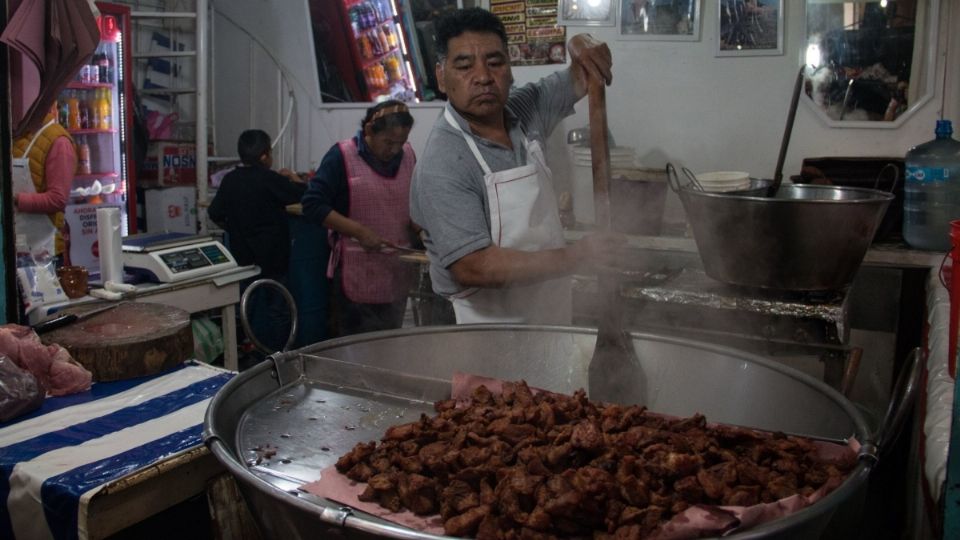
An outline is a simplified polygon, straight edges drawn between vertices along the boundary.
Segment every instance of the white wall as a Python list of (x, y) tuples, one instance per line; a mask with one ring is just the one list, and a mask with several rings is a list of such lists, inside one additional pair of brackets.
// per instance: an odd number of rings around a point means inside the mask
[[(779, 56), (715, 57), (717, 0), (703, 0), (701, 39), (696, 42), (619, 41), (614, 27), (568, 27), (568, 36), (587, 30), (610, 44), (615, 59), (614, 83), (607, 91), (608, 122), (617, 144), (636, 147), (643, 165), (660, 167), (668, 160), (695, 170), (744, 170), (759, 178), (773, 176), (803, 42), (803, 1), (785, 0), (785, 54)], [(316, 94), (316, 76), (306, 3), (290, 0), (217, 2), (216, 9), (270, 45), (287, 69), (295, 69), (296, 114), (295, 143), (288, 153), (290, 164), (301, 170), (313, 169), (332, 144), (355, 133), (366, 104), (320, 104)], [(938, 54), (935, 97), (896, 129), (860, 128), (833, 128), (826, 125), (803, 98), (797, 115), (784, 170), (785, 177), (798, 173), (803, 157), (828, 156), (902, 156), (911, 146), (932, 138), (935, 121), (945, 107), (946, 117), (960, 123), (960, 85), (958, 81), (960, 46), (953, 35), (947, 80), (947, 99), (943, 98), (944, 55)], [(276, 94), (278, 76), (240, 31), (229, 31), (222, 15), (216, 17), (216, 111), (218, 150), (229, 154), (240, 130), (260, 123), (275, 134), (278, 123), (275, 103), (259, 109), (253, 121), (242, 113), (254, 102), (270, 103), (269, 92)], [(566, 119), (549, 141), (548, 157), (555, 163), (564, 158), (565, 133), (570, 129), (588, 125), (587, 106), (584, 99), (573, 117)], [(416, 122), (410, 139), (415, 149), (421, 150), (441, 104), (436, 103), (414, 106)], [(960, 0), (941, 0), (940, 37), (942, 53), (948, 28), (960, 28)], [(551, 72), (553, 67), (514, 67), (516, 83), (523, 84)], [(254, 101), (245, 89), (251, 71), (243, 66), (245, 61), (258, 71), (252, 82), (258, 99)]]

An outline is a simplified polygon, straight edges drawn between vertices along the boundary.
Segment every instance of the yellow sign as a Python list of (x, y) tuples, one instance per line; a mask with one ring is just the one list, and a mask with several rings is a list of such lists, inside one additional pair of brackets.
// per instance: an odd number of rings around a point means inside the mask
[(509, 2), (511, 3), (495, 4), (491, 5), (491, 12), (498, 15), (506, 13), (522, 13), (524, 10), (524, 2)]

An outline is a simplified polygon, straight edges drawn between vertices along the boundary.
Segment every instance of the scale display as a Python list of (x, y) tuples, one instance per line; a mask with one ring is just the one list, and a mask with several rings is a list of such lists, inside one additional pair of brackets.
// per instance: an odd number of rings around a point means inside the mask
[(200, 249), (188, 249), (190, 250), (178, 251), (160, 255), (160, 257), (173, 273), (178, 273), (184, 271), (211, 266), (212, 262), (206, 258)]
[(207, 236), (186, 236), (172, 239), (168, 236), (163, 238), (138, 238), (124, 244), (124, 266), (126, 271), (148, 280), (159, 282), (174, 282), (214, 273), (239, 266), (223, 245)]

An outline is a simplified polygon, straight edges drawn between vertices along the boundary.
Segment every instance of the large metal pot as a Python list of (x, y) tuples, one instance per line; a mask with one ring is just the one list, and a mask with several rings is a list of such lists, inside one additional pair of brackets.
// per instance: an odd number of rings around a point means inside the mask
[(761, 194), (703, 192), (690, 185), (680, 187), (672, 183), (681, 200), (691, 227), (706, 274), (717, 280), (734, 285), (792, 291), (818, 291), (842, 289), (852, 282), (893, 195), (875, 189), (813, 185), (781, 185), (772, 198)]
[[(366, 334), (324, 342), (299, 350), (279, 354), (234, 378), (213, 398), (205, 419), (204, 435), (207, 445), (237, 480), (265, 535), (270, 538), (368, 537), (434, 539), (438, 537), (400, 527), (296, 490), (301, 484), (318, 479), (320, 471), (358, 443), (378, 439), (390, 424), (406, 422), (432, 411), (432, 401), (449, 397), (449, 380), (458, 371), (511, 380), (523, 379), (533, 386), (564, 392), (587, 387), (587, 368), (596, 340), (596, 330), (564, 327), (498, 325), (428, 327)], [(870, 431), (859, 411), (839, 393), (815, 379), (755, 355), (723, 347), (648, 334), (631, 335), (644, 372), (643, 388), (650, 410), (686, 416), (700, 411), (712, 421), (838, 440), (854, 436), (867, 443), (859, 464), (839, 488), (809, 508), (732, 537), (816, 537), (835, 513), (860, 494), (876, 457)], [(272, 460), (257, 464), (257, 453), (268, 444), (278, 451)]]

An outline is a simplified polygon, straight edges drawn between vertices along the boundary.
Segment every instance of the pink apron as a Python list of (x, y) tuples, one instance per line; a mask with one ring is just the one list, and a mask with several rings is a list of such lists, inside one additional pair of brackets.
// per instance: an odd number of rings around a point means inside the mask
[[(404, 145), (404, 153), (397, 175), (392, 178), (382, 176), (373, 170), (360, 156), (354, 139), (338, 142), (344, 159), (349, 189), (349, 218), (370, 228), (387, 241), (403, 247), (409, 247), (409, 191), (415, 159), (410, 143)], [(328, 277), (332, 277), (338, 264), (341, 268), (342, 287), (347, 298), (352, 302), (366, 304), (381, 304), (397, 301), (407, 296), (413, 281), (413, 272), (409, 264), (398, 259), (395, 252), (366, 251), (357, 241), (337, 235), (328, 269)]]

